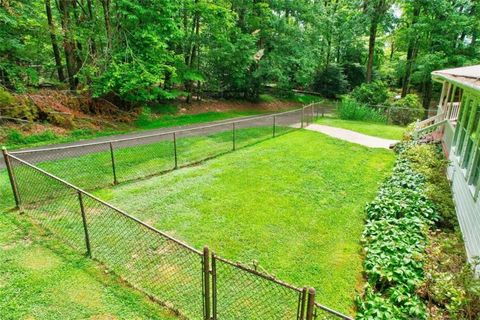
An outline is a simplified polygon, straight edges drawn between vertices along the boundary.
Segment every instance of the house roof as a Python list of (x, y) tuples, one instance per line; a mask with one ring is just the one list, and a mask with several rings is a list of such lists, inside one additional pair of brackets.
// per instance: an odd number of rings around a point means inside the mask
[(480, 65), (476, 65), (472, 66), (448, 69), (431, 72), (434, 77), (445, 79), (445, 80), (454, 82), (458, 84), (462, 84), (469, 87), (474, 89), (480, 91)]

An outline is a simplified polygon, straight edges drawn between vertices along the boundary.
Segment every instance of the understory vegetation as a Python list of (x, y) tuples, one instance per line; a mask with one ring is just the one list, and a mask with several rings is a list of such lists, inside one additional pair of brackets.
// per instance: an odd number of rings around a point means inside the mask
[(445, 174), (448, 163), (443, 156), (438, 145), (421, 145), (414, 142), (405, 142), (397, 146), (398, 158), (391, 177), (384, 182), (374, 201), (366, 206), (367, 222), (362, 238), (365, 255), (364, 270), (367, 281), (362, 295), (356, 298), (358, 311), (357, 319), (475, 319), (479, 317), (480, 281), (474, 279), (473, 270), (474, 266), (464, 264), (466, 259), (462, 241), (457, 230), (458, 226), (449, 183)]
[(338, 107), (337, 111), (341, 119), (348, 120), (354, 120), (378, 123), (389, 123), (404, 126), (424, 117), (430, 111), (423, 109), (420, 101), (417, 95), (413, 94), (408, 94), (401, 98), (395, 97), (395, 93), (390, 91), (382, 82), (376, 81), (369, 84), (363, 84), (352, 91), (350, 95), (343, 96), (342, 100)]

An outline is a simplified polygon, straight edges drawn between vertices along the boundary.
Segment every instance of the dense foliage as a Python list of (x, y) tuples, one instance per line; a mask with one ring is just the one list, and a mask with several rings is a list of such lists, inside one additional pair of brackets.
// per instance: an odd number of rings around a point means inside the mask
[(450, 188), (445, 172), (448, 164), (437, 145), (418, 144), (414, 142), (406, 142), (397, 146), (398, 158), (392, 177), (384, 182), (375, 200), (366, 206), (367, 223), (362, 239), (365, 250), (364, 270), (367, 281), (363, 295), (356, 298), (359, 319), (476, 319), (480, 311), (477, 306), (480, 299), (480, 282), (473, 277), (472, 266), (465, 264), (465, 256), (462, 240), (454, 230), (457, 226)]
[(354, 120), (372, 122), (382, 123), (386, 123), (387, 119), (381, 112), (372, 108), (367, 105), (361, 103), (349, 96), (344, 96), (342, 100), (338, 107), (337, 111), (340, 118), (344, 120)]
[(381, 81), (398, 90), (403, 98), (412, 90), (423, 93), (422, 106), (427, 107), (434, 92), (429, 72), (435, 69), (478, 62), (479, 5), (475, 0), (452, 1), (448, 0), (418, 1), (396, 0), (332, 0), (326, 1), (292, 0), (178, 0), (134, 0), (0, 0), (0, 86), (19, 91), (46, 85), (68, 88), (106, 97), (127, 106), (172, 99), (183, 95), (189, 99), (206, 94), (227, 97), (258, 98), (262, 85), (274, 85), (282, 89), (296, 89), (318, 90), (328, 97), (334, 97), (365, 82)]
[(392, 177), (383, 184), (375, 200), (366, 206), (367, 218), (367, 224), (362, 238), (366, 254), (364, 265), (367, 282), (363, 299), (357, 299), (358, 319), (427, 319), (427, 309), (416, 293), (424, 278), (425, 249), (427, 241), (429, 227), (438, 219), (438, 215), (433, 204), (427, 197), (424, 190), (425, 180), (423, 176), (413, 170), (408, 160), (400, 154), (395, 167)]

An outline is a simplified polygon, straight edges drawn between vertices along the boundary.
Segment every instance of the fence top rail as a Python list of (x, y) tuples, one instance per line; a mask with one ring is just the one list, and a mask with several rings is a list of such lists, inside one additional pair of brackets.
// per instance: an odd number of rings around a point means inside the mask
[(298, 288), (292, 285), (278, 279), (273, 276), (260, 272), (244, 265), (238, 262), (234, 262), (221, 257), (212, 252), (212, 256), (214, 260), (218, 260), (224, 263), (240, 269), (247, 272), (260, 277), (266, 280), (268, 280), (287, 288), (295, 291), (301, 293), (305, 290), (304, 289)]
[(322, 310), (334, 315), (345, 320), (354, 320), (354, 319), (339, 312), (322, 305), (320, 303), (316, 302), (315, 303), (315, 307)]
[(120, 214), (131, 220), (139, 224), (153, 232), (158, 234), (198, 255), (202, 257), (203, 253), (200, 251), (181, 241), (176, 239), (161, 231), (149, 225), (144, 222), (120, 209), (115, 207), (110, 204), (87, 192), (64, 180), (42, 169), (8, 153), (5, 156), (10, 157), (31, 168), (55, 180), (76, 191), (85, 195)]
[(296, 109), (278, 113), (272, 113), (264, 115), (249, 117), (244, 117), (234, 120), (210, 124), (191, 128), (172, 130), (166, 132), (158, 133), (136, 137), (115, 139), (108, 140), (99, 142), (95, 142), (82, 144), (57, 147), (46, 148), (42, 148), (31, 150), (23, 150), (13, 151), (9, 154), (19, 154), (34, 153), (51, 151), (58, 150), (62, 150), (71, 149), (101, 145), (107, 145), (111, 143), (116, 143), (135, 140), (139, 140), (143, 139), (175, 134), (197, 130), (207, 129), (210, 128), (228, 125), (235, 123), (240, 123), (249, 121), (253, 121), (266, 118), (282, 116), (283, 115), (300, 111), (306, 108), (313, 106), (318, 103), (313, 103), (308, 105), (301, 108)]

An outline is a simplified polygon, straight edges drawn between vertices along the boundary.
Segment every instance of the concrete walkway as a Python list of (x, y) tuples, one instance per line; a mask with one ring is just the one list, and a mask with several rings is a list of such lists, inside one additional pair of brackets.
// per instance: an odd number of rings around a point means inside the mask
[(367, 135), (344, 129), (322, 125), (316, 124), (311, 124), (305, 129), (323, 133), (332, 137), (361, 145), (372, 148), (382, 148), (389, 149), (391, 145), (397, 143), (397, 140), (392, 140), (375, 137)]

